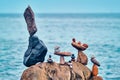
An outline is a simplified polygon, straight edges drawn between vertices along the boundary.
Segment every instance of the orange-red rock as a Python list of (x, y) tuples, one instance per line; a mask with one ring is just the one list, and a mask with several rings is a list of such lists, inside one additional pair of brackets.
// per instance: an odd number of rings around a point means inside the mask
[(97, 76), (98, 74), (98, 67), (95, 63), (92, 68), (92, 74), (93, 76)]

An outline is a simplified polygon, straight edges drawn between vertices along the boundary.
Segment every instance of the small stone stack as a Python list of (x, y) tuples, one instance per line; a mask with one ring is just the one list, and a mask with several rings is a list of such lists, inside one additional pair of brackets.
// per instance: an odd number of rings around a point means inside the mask
[(83, 44), (80, 42), (76, 42), (75, 38), (73, 38), (72, 41), (71, 45), (76, 49), (78, 50), (77, 62), (79, 62), (84, 65), (87, 65), (88, 61), (88, 59), (87, 56), (82, 52), (88, 48), (88, 45), (87, 44)]

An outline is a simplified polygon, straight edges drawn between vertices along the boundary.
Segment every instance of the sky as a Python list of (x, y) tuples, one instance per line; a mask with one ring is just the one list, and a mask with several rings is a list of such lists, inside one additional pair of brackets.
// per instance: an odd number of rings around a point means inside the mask
[(25, 9), (28, 5), (30, 5), (35, 13), (120, 13), (120, 0), (0, 0), (0, 13), (23, 13)]

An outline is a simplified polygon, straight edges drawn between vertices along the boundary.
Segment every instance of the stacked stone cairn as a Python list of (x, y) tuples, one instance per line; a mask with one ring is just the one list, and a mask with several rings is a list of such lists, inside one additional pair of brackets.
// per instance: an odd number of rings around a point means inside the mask
[[(24, 13), (24, 17), (27, 24), (27, 28), (30, 36), (29, 37), (29, 43), (28, 48), (25, 53), (24, 56), (23, 64), (29, 68), (25, 70), (24, 71), (22, 75), (20, 80), (103, 80), (102, 77), (98, 76), (98, 66), (100, 66), (100, 63), (96, 60), (94, 56), (91, 57), (91, 61), (93, 64), (92, 71), (86, 66), (88, 63), (88, 58), (84, 52), (88, 47), (88, 45), (79, 41), (77, 42), (75, 38), (72, 39), (72, 41), (71, 45), (76, 49), (77, 49), (78, 53), (77, 55), (77, 59), (75, 59), (75, 55), (70, 52), (62, 51), (60, 51), (60, 47), (58, 46), (57, 45), (54, 49), (54, 54), (60, 56), (60, 62), (58, 63), (54, 62), (51, 55), (49, 55), (49, 59), (48, 57), (47, 62), (44, 62), (46, 54), (47, 54), (47, 48), (42, 40), (41, 40), (34, 34), (37, 32), (37, 28), (36, 27), (34, 14), (30, 6), (28, 6), (25, 11)], [(68, 57), (71, 56), (71, 60), (68, 62), (66, 62), (64, 57)]]

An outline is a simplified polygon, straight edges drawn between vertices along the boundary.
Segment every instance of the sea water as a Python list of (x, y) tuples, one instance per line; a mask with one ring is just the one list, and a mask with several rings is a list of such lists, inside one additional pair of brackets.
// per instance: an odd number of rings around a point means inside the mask
[[(44, 42), (48, 48), (48, 52), (46, 56), (46, 61), (49, 55), (52, 55), (52, 59), (57, 62), (59, 62), (59, 56), (57, 56), (53, 54), (55, 45), (56, 46), (60, 46), (61, 51), (69, 51), (73, 53), (77, 58), (77, 50), (71, 46), (72, 38), (76, 38), (77, 41), (81, 41), (83, 43), (87, 43), (89, 46), (89, 48), (83, 52), (88, 56), (89, 60), (87, 67), (88, 66), (91, 70), (92, 68), (92, 61), (91, 63), (90, 58), (93, 54), (94, 55), (101, 65), (99, 68), (99, 75), (103, 77), (104, 79), (105, 80), (120, 80), (120, 14), (36, 14), (36, 23), (38, 30), (36, 34), (39, 38), (40, 39), (44, 41)], [(22, 14), (0, 14), (0, 80), (20, 80), (22, 73), (27, 67), (24, 66), (22, 62), (23, 62), (23, 56), (28, 46), (28, 39), (29, 35), (27, 30), (27, 26), (25, 22), (24, 18)], [(68, 61), (70, 60), (70, 57), (66, 57), (65, 60)]]

